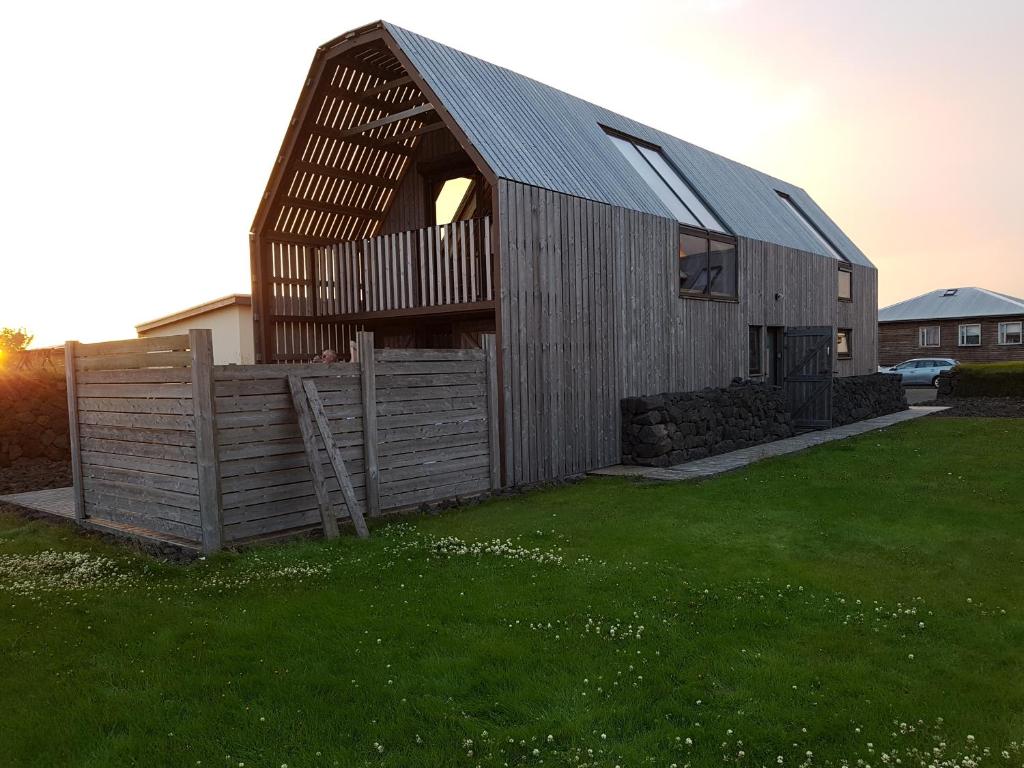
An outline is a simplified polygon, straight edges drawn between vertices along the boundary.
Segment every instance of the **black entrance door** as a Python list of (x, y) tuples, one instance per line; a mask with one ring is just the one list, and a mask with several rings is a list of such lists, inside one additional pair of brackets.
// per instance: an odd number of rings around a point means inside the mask
[(818, 429), (831, 427), (833, 360), (833, 329), (829, 327), (798, 327), (784, 329), (784, 388), (788, 408), (797, 429)]

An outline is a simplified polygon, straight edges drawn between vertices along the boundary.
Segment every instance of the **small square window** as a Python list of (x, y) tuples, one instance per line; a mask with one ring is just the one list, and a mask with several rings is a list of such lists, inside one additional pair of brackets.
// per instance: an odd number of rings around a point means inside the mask
[(940, 326), (927, 326), (919, 328), (919, 347), (940, 347)]
[(836, 353), (838, 359), (848, 359), (852, 358), (851, 338), (852, 334), (851, 329), (838, 329), (836, 340)]
[(1024, 322), (1020, 321), (1000, 323), (998, 329), (998, 343), (1001, 345), (1020, 345), (1024, 339)]
[(959, 346), (981, 346), (981, 324), (961, 324), (959, 327)]

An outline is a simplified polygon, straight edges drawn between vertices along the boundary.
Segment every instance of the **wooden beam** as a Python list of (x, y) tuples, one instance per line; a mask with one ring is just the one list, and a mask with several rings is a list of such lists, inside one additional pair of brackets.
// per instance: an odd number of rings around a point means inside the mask
[[(314, 381), (307, 378), (302, 384), (312, 413), (324, 443), (331, 464), (336, 476), (357, 534), (360, 538), (367, 538), (369, 534), (362, 512), (356, 499), (354, 489), (339, 449), (335, 442), (328, 419)], [(289, 376), (290, 384), (293, 377)]]
[(74, 509), (74, 516), (76, 521), (81, 522), (86, 519), (81, 452), (81, 441), (79, 427), (79, 419), (75, 362), (77, 341), (66, 341), (64, 346), (68, 409), (70, 446), (73, 483)]
[[(372, 98), (404, 85), (415, 85), (411, 77), (407, 75), (390, 80), (374, 87), (361, 92), (358, 95), (361, 100), (372, 99)], [(353, 66), (359, 66), (358, 62), (353, 61)]]
[(339, 534), (337, 520), (332, 508), (321, 463), (306, 391), (300, 378), (289, 374), (288, 383), (301, 434), (317, 500), (325, 537), (329, 539), (337, 538)]
[(448, 127), (443, 122), (439, 121), (437, 122), (429, 123), (420, 127), (388, 138), (380, 140), (386, 144), (403, 141), (408, 139)]
[[(321, 315), (317, 319), (324, 322), (357, 323), (379, 320), (402, 319), (408, 318), (413, 319), (421, 317), (487, 312), (495, 310), (495, 302), (491, 300), (465, 303), (446, 304), (345, 314)], [(288, 321), (306, 321), (313, 318), (308, 315), (274, 315), (269, 319), (273, 322)]]
[(366, 498), (368, 513), (372, 518), (380, 514), (378, 454), (377, 447), (377, 412), (374, 345), (374, 336), (372, 332), (359, 331), (356, 335), (356, 342), (358, 346), (358, 358), (361, 371), (365, 478)]
[(392, 145), (381, 139), (375, 139), (359, 135), (352, 135), (346, 130), (314, 124), (309, 127), (308, 131), (311, 135), (316, 134), (372, 149), (378, 150), (400, 155), (408, 156), (414, 152), (414, 148)]
[(307, 200), (297, 197), (288, 196), (281, 199), (281, 204), (295, 207), (299, 207), (321, 212), (349, 216), (377, 221), (383, 218), (383, 213), (368, 211), (364, 209), (347, 206), (342, 206), (331, 203)]
[(295, 161), (290, 167), (295, 171), (318, 174), (341, 180), (393, 189), (398, 186), (398, 181), (369, 174), (352, 172), (335, 168), (331, 166), (299, 161)]
[(387, 115), (378, 119), (350, 129), (344, 132), (349, 136), (355, 136), (376, 128), (383, 127), (402, 120), (414, 118), (425, 114), (434, 112), (434, 106), (428, 103)]
[(205, 553), (217, 552), (222, 546), (224, 526), (215, 410), (216, 402), (213, 374), (213, 339), (211, 329), (193, 329), (188, 332), (191, 351), (191, 371), (198, 479), (200, 521), (202, 532), (202, 548)]

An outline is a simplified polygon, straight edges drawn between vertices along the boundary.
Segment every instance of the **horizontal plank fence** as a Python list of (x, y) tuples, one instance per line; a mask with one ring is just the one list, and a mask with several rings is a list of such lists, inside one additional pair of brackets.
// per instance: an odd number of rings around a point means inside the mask
[[(213, 365), (211, 332), (195, 329), (190, 335), (89, 345), (69, 342), (67, 354), (77, 518), (208, 551), (265, 537), (323, 527), (323, 494), (337, 519), (349, 523), (353, 517), (322, 435), (328, 430), (360, 514), (370, 516), (436, 502), (484, 494), (500, 485), (498, 448), (494, 337), (487, 336), (483, 350), (374, 349), (372, 333), (358, 333), (358, 362), (323, 365)], [(324, 423), (301, 428), (291, 377), (302, 381)], [(307, 441), (315, 442), (318, 467), (312, 465)]]

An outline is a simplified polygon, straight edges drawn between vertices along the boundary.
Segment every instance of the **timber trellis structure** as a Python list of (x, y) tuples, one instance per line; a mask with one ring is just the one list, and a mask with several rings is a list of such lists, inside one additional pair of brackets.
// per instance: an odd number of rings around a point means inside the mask
[(362, 518), (439, 501), (483, 495), (500, 486), (494, 339), (486, 336), (483, 350), (377, 350), (369, 333), (358, 334), (359, 362), (325, 365), (212, 365), (212, 332), (195, 329), (186, 335), (93, 344), (67, 343), (66, 352), (76, 519), (83, 524), (210, 552), (227, 546), (321, 527), (328, 536), (337, 531), (335, 520), (350, 521), (363, 533)]

